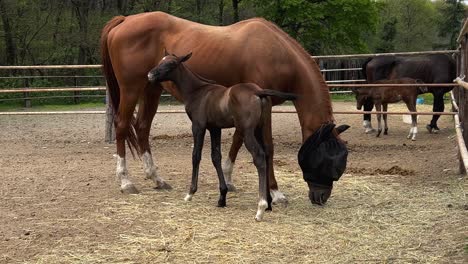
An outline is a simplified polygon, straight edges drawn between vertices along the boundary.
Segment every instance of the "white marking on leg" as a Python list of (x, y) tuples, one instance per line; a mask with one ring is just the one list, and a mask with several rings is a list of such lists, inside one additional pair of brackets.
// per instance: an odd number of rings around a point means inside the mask
[(287, 200), (284, 194), (278, 190), (272, 190), (271, 189), (270, 194), (272, 198), (272, 203), (276, 204), (279, 203), (287, 202)]
[(413, 128), (413, 133), (412, 140), (415, 141), (416, 140), (416, 136), (418, 132), (418, 128), (416, 126), (414, 127)]
[(371, 133), (375, 131), (375, 129), (373, 129), (370, 121), (368, 120), (364, 120), (363, 123), (363, 127), (365, 128), (365, 132), (366, 134)]
[(414, 128), (413, 125), (410, 129), (409, 133), (407, 137), (407, 139), (410, 139), (412, 137)]
[(116, 175), (119, 180), (120, 180), (121, 184), (121, 190), (132, 189), (130, 188), (135, 188), (132, 182), (130, 181), (129, 176), (128, 170), (126, 164), (126, 159), (121, 157), (117, 155), (115, 155), (117, 159)]
[(258, 204), (258, 207), (257, 212), (255, 218), (256, 221), (262, 221), (263, 217), (265, 211), (268, 206), (267, 200), (261, 199)]
[(153, 180), (157, 187), (158, 186), (162, 186), (165, 184), (164, 180), (160, 177), (158, 176), (157, 172), (156, 167), (154, 164), (152, 156), (149, 152), (145, 152), (142, 156), (144, 170), (146, 177), (146, 179), (150, 179)]
[(184, 199), (186, 202), (191, 201), (192, 200), (193, 194), (187, 194)]
[(223, 164), (222, 167), (223, 172), (225, 180), (227, 185), (232, 185), (232, 175), (234, 164), (228, 157)]

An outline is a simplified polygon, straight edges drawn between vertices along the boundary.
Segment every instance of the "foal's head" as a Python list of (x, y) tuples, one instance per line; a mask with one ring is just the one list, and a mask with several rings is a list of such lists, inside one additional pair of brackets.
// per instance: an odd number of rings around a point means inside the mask
[(369, 96), (369, 89), (363, 88), (358, 88), (351, 90), (355, 93), (356, 101), (357, 105), (356, 105), (358, 110), (362, 110), (361, 109), (363, 105), (367, 100)]
[(192, 55), (192, 53), (179, 57), (173, 54), (166, 54), (165, 55), (156, 67), (151, 70), (148, 74), (148, 80), (151, 82), (161, 82), (166, 81), (173, 80), (175, 71), (179, 66), (182, 63), (188, 60)]

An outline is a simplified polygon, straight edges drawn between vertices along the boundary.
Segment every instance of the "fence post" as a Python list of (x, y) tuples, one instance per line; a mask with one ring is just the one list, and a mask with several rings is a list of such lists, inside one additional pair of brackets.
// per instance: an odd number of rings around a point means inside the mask
[[(24, 105), (26, 108), (30, 108), (31, 106), (31, 100), (29, 99), (24, 99)], [(29, 88), (29, 79), (27, 78), (24, 79), (24, 84), (25, 88)], [(28, 92), (24, 92), (23, 94), (25, 98), (29, 98), (29, 94)]]
[[(74, 97), (73, 98), (74, 104), (79, 104), (79, 97), (76, 96), (80, 94), (79, 93), (81, 92), (77, 91), (72, 92), (74, 93)], [(76, 89), (78, 86), (77, 76), (75, 74), (74, 79), (74, 85)]]
[[(114, 112), (110, 102), (110, 98), (109, 95), (107, 88), (106, 90), (106, 116), (105, 135), (105, 142), (109, 143), (113, 143), (115, 141), (115, 137), (114, 118)], [(106, 85), (107, 87), (107, 82)]]

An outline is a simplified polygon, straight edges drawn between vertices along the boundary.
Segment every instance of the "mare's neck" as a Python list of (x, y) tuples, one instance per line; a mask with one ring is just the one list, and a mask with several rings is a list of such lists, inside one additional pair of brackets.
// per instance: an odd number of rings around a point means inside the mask
[(201, 87), (209, 83), (201, 79), (189, 69), (182, 63), (179, 66), (175, 72), (174, 76), (172, 80), (176, 85), (182, 95), (184, 102), (187, 102), (197, 90)]

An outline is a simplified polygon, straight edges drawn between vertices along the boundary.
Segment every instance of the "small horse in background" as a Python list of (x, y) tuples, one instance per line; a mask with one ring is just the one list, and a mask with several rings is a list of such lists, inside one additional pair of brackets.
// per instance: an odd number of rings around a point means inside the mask
[[(365, 103), (369, 101), (373, 102), (378, 112), (382, 111), (387, 112), (388, 103), (396, 103), (400, 101), (403, 101), (411, 112), (416, 112), (416, 102), (418, 94), (424, 93), (428, 92), (426, 87), (409, 86), (391, 87), (384, 85), (391, 84), (413, 84), (422, 83), (422, 81), (409, 78), (399, 78), (401, 79), (381, 80), (375, 81), (374, 84), (381, 84), (381, 87), (365, 87), (354, 89), (356, 95), (357, 109), (360, 110)], [(407, 137), (409, 139), (416, 140), (417, 130), (417, 114), (411, 114), (412, 122), (410, 131)], [(378, 131), (376, 136), (379, 137), (382, 131), (381, 120), (381, 114), (377, 114), (378, 126)], [(384, 124), (384, 135), (388, 135), (387, 114), (383, 114)]]
[(190, 201), (197, 190), (199, 167), (206, 129), (210, 132), (211, 140), (211, 152), (212, 162), (216, 170), (219, 181), (220, 195), (218, 202), (218, 207), (224, 207), (226, 203), (227, 188), (221, 163), (221, 129), (235, 127), (235, 133), (242, 136), (246, 147), (251, 154), (259, 176), (259, 202), (255, 219), (260, 222), (266, 209), (271, 209), (271, 198), (269, 190), (269, 180), (267, 166), (267, 161), (269, 160), (267, 148), (271, 148), (264, 139), (264, 135), (271, 120), (271, 112), (272, 104), (269, 96), (274, 96), (286, 100), (295, 100), (297, 95), (266, 89), (264, 90), (254, 83), (240, 83), (228, 88), (203, 78), (194, 73), (183, 63), (191, 57), (192, 53), (180, 57), (166, 54), (155, 68), (148, 73), (149, 82), (173, 81), (177, 88), (178, 92), (183, 98), (185, 109), (192, 123), (192, 131), (194, 142), (192, 161), (193, 165), (191, 186), (185, 200)]

